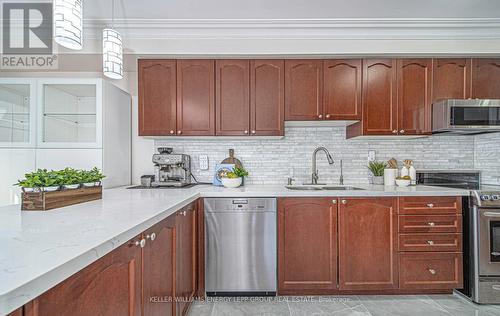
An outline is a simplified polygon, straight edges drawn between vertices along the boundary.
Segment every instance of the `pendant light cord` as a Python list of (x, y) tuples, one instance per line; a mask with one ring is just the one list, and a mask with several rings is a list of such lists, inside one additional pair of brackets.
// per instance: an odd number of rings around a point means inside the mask
[(114, 16), (115, 4), (115, 0), (112, 0), (112, 21), (111, 28), (114, 29)]

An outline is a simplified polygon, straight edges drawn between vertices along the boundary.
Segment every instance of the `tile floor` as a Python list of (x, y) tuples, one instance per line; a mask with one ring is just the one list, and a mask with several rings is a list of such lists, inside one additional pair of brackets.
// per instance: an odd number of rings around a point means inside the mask
[(189, 316), (244, 316), (248, 315), (271, 316), (277, 315), (292, 316), (321, 315), (348, 316), (411, 316), (415, 315), (434, 316), (448, 316), (452, 315), (465, 316), (500, 316), (500, 305), (476, 305), (456, 295), (407, 295), (403, 296), (361, 296), (327, 297), (316, 296), (310, 297), (244, 298), (213, 298), (203, 302), (194, 302), (190, 310)]

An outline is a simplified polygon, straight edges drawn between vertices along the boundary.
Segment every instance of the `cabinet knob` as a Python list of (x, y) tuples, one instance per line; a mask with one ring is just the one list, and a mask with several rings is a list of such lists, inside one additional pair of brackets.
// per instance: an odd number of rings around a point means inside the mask
[(430, 240), (429, 240), (426, 242), (430, 245), (434, 245), (434, 241)]
[(428, 270), (430, 274), (435, 275), (436, 274), (436, 270), (431, 268), (428, 269)]
[(397, 130), (393, 130), (392, 132), (393, 134), (397, 134), (398, 131)]
[(335, 199), (333, 200), (332, 201), (333, 204), (337, 204), (337, 200)]
[(434, 204), (430, 203), (426, 205), (428, 206), (426, 207), (433, 208), (434, 206)]
[(170, 134), (174, 134), (174, 130), (170, 130)]
[(330, 114), (326, 114), (326, 118), (330, 118)]
[(433, 222), (428, 222), (428, 226), (435, 226), (435, 223)]
[(399, 132), (402, 134), (406, 133), (405, 132), (404, 128), (403, 130), (402, 128)]
[(147, 234), (149, 235), (146, 235), (146, 239), (151, 239), (149, 240), (154, 241), (156, 237), (156, 234), (155, 233), (151, 233), (151, 235)]
[(341, 200), (341, 203), (345, 205), (346, 203), (347, 205), (347, 200), (343, 200), (345, 199)]
[(182, 132), (183, 131), (179, 130), (177, 132), (178, 135), (182, 134)]
[(144, 248), (146, 244), (146, 239), (142, 238), (144, 239), (142, 239), (139, 241), (135, 241), (134, 244), (136, 246), (141, 246), (139, 247)]
[(253, 130), (252, 129), (251, 134), (256, 134), (256, 132), (257, 131)]
[(321, 118), (320, 119), (324, 116), (321, 114), (317, 116), (319, 117), (317, 118)]
[(244, 134), (248, 134), (248, 130), (246, 130), (245, 129)]

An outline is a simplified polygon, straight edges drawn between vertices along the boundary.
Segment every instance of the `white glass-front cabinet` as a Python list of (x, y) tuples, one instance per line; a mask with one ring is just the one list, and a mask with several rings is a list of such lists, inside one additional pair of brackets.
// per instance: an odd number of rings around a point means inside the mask
[(9, 79), (0, 79), (0, 147), (7, 148), (17, 148), (22, 147), (29, 148), (35, 147), (36, 119), (36, 85), (34, 80), (26, 79), (17, 79), (11, 78)]
[(103, 81), (100, 79), (44, 79), (38, 81), (38, 148), (102, 148), (102, 108), (103, 98), (102, 91)]

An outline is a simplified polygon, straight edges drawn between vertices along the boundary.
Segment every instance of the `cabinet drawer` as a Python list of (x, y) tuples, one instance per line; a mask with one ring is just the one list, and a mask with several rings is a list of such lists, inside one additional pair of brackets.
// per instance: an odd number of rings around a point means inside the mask
[(462, 253), (406, 253), (400, 255), (400, 268), (399, 272), (400, 288), (405, 289), (449, 289), (460, 288), (463, 286), (462, 265)]
[(462, 231), (462, 215), (403, 215), (399, 217), (399, 232), (402, 233), (458, 233)]
[(440, 197), (432, 196), (430, 197), (403, 197), (399, 199), (399, 214), (427, 214), (431, 215), (438, 214), (445, 214), (462, 213), (462, 197)]
[(408, 251), (411, 252), (426, 252), (424, 251), (435, 252), (443, 251), (450, 252), (460, 252), (462, 249), (462, 238), (461, 234), (399, 234), (399, 251), (402, 252)]

